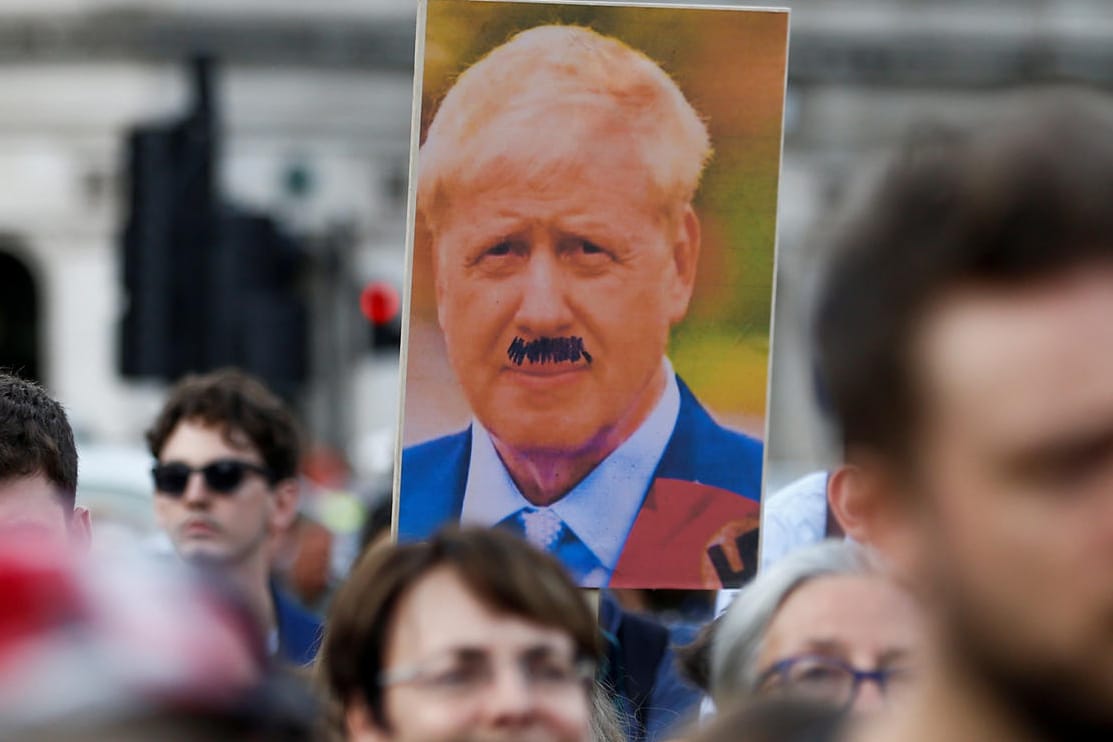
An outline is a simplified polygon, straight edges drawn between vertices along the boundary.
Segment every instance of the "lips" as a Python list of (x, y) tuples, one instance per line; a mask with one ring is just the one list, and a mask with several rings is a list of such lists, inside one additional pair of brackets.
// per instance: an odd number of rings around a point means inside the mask
[(203, 519), (192, 519), (183, 524), (180, 530), (184, 536), (208, 536), (217, 534), (219, 530), (215, 523), (211, 521)]
[(542, 365), (523, 367), (509, 367), (508, 369), (516, 374), (529, 377), (548, 378), (574, 374), (589, 370), (585, 364), (577, 364), (573, 365), (563, 364), (559, 365), (553, 364), (544, 364)]

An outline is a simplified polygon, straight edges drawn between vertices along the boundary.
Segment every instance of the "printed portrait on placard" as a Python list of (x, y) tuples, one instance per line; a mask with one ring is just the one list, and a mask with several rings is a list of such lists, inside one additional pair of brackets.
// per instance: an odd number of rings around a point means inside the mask
[(778, 182), (784, 101), (788, 14), (784, 11), (648, 6), (606, 6), (430, 0), (419, 33), (421, 68), (420, 142), (411, 194), (414, 216), (397, 527), (401, 539), (421, 538), (448, 521), (509, 528), (560, 558), (583, 586), (716, 588), (741, 584), (756, 568)]

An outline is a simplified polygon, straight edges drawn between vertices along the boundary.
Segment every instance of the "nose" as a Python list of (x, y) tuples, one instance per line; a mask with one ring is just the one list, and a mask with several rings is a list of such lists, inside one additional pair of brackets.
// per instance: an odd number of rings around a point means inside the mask
[(531, 721), (535, 711), (535, 696), (526, 679), (521, 672), (511, 671), (504, 667), (497, 675), (491, 687), (485, 696), (485, 708), (487, 720), (491, 727), (504, 728), (513, 728), (523, 726)]
[(862, 682), (859, 686), (850, 710), (854, 713), (873, 713), (883, 708), (885, 702), (882, 688), (876, 680), (870, 679)]
[(195, 471), (190, 473), (185, 489), (182, 495), (183, 502), (192, 507), (202, 506), (207, 504), (211, 495), (207, 488), (204, 478), (200, 472)]
[(523, 278), (522, 295), (516, 318), (518, 333), (532, 338), (565, 334), (573, 322), (567, 298), (571, 277), (563, 275), (554, 252), (548, 244), (534, 244)]

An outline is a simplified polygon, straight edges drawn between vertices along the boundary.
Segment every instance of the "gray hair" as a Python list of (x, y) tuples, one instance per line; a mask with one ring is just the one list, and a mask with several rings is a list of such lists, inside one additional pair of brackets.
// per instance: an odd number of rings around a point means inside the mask
[(711, 652), (711, 692), (719, 706), (729, 699), (739, 699), (753, 694), (757, 680), (757, 660), (772, 619), (789, 594), (806, 582), (819, 577), (833, 575), (865, 575), (877, 572), (876, 563), (866, 548), (849, 541), (831, 539), (793, 551), (761, 573), (738, 593), (716, 629)]
[(591, 742), (625, 742), (626, 738), (624, 731), (623, 717), (613, 699), (617, 694), (607, 686), (597, 680), (592, 685), (590, 692), (590, 718)]

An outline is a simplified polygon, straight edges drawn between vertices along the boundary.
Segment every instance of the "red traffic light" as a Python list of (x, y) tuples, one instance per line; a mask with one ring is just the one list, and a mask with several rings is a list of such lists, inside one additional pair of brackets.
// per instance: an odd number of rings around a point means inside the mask
[(362, 314), (376, 326), (388, 324), (396, 319), (401, 309), (401, 298), (398, 291), (391, 284), (380, 281), (372, 281), (365, 286), (360, 295), (360, 307)]

